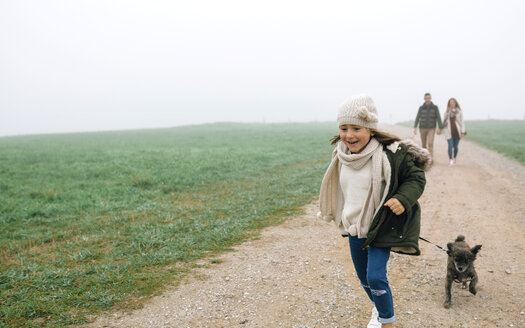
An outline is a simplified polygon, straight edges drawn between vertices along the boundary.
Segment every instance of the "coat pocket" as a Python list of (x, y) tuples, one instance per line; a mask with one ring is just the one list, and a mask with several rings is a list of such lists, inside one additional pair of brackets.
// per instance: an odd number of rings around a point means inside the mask
[(407, 214), (402, 231), (403, 229), (403, 236), (413, 241), (417, 242), (419, 236), (420, 230), (420, 218), (421, 212), (420, 208), (419, 203), (416, 203), (410, 210)]
[(392, 211), (388, 210), (388, 212), (384, 222), (380, 228), (378, 236), (378, 239), (381, 239), (381, 241), (385, 241), (394, 242), (392, 241), (403, 239), (405, 232), (406, 223), (407, 217), (407, 213), (406, 211), (400, 215), (395, 215)]

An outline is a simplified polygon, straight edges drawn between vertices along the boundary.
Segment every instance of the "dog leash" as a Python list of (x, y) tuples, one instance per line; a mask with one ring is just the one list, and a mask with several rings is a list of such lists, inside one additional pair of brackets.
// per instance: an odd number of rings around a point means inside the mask
[(422, 237), (419, 237), (419, 239), (431, 244), (435, 246), (441, 250), (445, 252), (447, 252), (445, 251), (447, 250), (442, 247)]

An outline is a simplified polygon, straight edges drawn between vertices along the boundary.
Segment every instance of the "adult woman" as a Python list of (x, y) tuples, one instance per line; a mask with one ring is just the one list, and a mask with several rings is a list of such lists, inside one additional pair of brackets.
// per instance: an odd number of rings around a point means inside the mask
[(462, 111), (459, 104), (455, 98), (450, 98), (447, 104), (447, 108), (444, 117), (443, 125), (445, 128), (445, 135), (448, 142), (448, 153), (450, 162), (450, 166), (456, 164), (456, 159), (458, 152), (458, 145), (461, 137), (465, 136), (465, 126), (463, 118)]

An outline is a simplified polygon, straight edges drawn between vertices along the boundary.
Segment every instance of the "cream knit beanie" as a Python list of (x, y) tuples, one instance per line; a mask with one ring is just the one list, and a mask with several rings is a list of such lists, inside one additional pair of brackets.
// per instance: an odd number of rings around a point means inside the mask
[(337, 120), (339, 126), (346, 124), (356, 125), (376, 130), (378, 122), (377, 110), (371, 97), (367, 95), (362, 94), (360, 95), (353, 95), (340, 105)]

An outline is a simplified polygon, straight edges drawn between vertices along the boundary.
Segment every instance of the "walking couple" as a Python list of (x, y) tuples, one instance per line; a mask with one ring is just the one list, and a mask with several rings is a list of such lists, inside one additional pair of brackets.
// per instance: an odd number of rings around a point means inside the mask
[(417, 128), (419, 124), (422, 146), (428, 149), (433, 159), (433, 148), (434, 136), (436, 132), (436, 124), (438, 127), (437, 133), (439, 136), (444, 128), (445, 130), (445, 135), (448, 142), (448, 152), (450, 165), (456, 164), (456, 159), (458, 152), (458, 145), (461, 138), (466, 135), (465, 126), (461, 109), (455, 98), (450, 98), (447, 104), (447, 108), (442, 122), (438, 107), (431, 102), (431, 93), (426, 93), (424, 96), (425, 103), (419, 108), (414, 125), (414, 134), (417, 134)]

